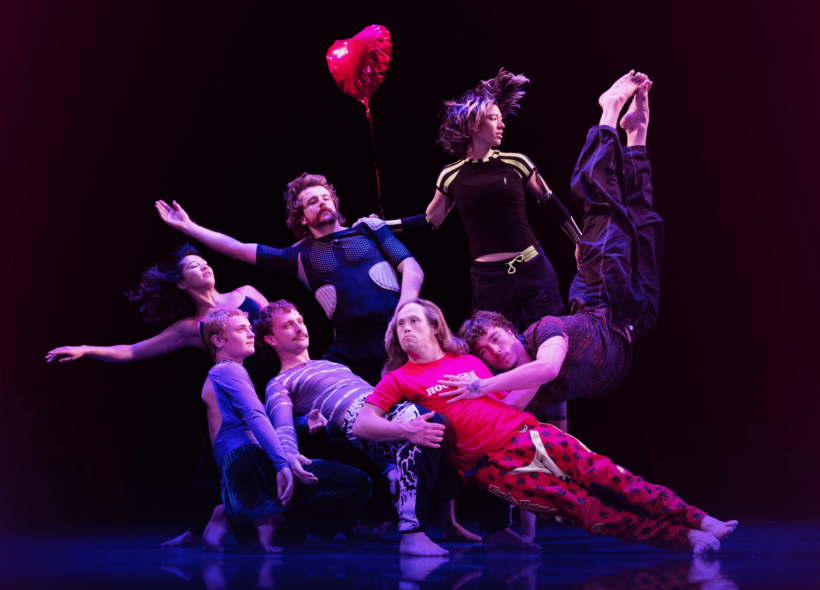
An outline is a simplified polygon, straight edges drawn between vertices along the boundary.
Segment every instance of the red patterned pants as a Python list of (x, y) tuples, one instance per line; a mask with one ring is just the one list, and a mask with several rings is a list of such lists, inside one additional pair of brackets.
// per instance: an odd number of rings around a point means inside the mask
[(489, 454), (489, 461), (469, 478), (471, 482), (505, 500), (533, 513), (562, 522), (568, 521), (593, 534), (614, 536), (623, 540), (640, 542), (668, 549), (689, 549), (688, 534), (691, 528), (698, 529), (706, 513), (685, 503), (668, 488), (648, 483), (619, 466), (606, 457), (593, 453), (580, 441), (552, 426), (539, 423), (533, 418), (511, 436), (506, 446)]

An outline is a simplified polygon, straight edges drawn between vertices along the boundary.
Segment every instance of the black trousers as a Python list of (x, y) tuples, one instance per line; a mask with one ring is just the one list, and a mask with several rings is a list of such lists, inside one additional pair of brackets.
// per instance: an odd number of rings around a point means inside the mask
[(499, 312), (521, 332), (536, 321), (547, 315), (556, 316), (566, 315), (566, 310), (560, 295), (558, 278), (552, 265), (546, 257), (540, 245), (534, 244), (538, 255), (528, 261), (514, 264), (515, 272), (511, 274), (507, 261), (487, 262), (472, 262), (471, 275), (473, 284), (472, 309)]

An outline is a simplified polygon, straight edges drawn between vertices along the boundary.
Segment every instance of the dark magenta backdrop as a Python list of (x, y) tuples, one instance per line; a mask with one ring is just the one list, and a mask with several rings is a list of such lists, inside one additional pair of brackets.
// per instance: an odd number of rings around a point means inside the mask
[[(588, 445), (721, 517), (736, 513), (797, 514), (818, 510), (798, 498), (819, 485), (816, 454), (820, 449), (817, 385), (820, 205), (813, 180), (818, 154), (818, 11), (808, 4), (756, 1), (632, 4), (606, 9), (578, 2), (413, 5), (320, 8), (238, 3), (207, 10), (200, 3), (4, 2), (0, 7), (0, 167), (3, 321), (0, 373), (3, 460), (2, 521), (168, 518), (185, 516), (188, 488), (204, 428), (204, 409), (198, 397), (208, 355), (193, 349), (127, 366), (87, 360), (56, 366), (43, 363), (44, 352), (59, 345), (132, 343), (155, 333), (123, 295), (143, 270), (184, 240), (160, 222), (153, 208), (154, 199), (179, 200), (197, 221), (246, 241), (290, 245), (280, 194), (287, 181), (304, 171), (323, 173), (336, 185), (348, 220), (378, 210), (369, 130), (362, 105), (337, 90), (323, 59), (328, 46), (372, 23), (384, 24), (394, 37), (394, 60), (372, 104), (385, 213), (390, 217), (420, 213), (431, 199), (438, 170), (450, 161), (435, 145), (441, 100), (456, 97), (503, 66), (533, 79), (519, 116), (509, 121), (503, 149), (525, 152), (565, 203), (572, 168), (586, 130), (598, 117), (597, 95), (631, 67), (649, 73), (654, 81), (650, 140), (657, 208), (668, 224), (660, 323), (636, 348), (633, 369), (624, 384), (608, 398), (570, 403), (570, 430)], [(424, 295), (440, 303), (454, 327), (469, 313), (470, 289), (467, 241), (456, 213), (434, 237), (406, 241), (426, 272)], [(300, 284), (266, 275), (253, 268), (206, 251), (223, 291), (249, 282), (273, 298), (291, 298), (304, 311), (312, 331), (312, 353), (318, 358), (332, 334), (320, 308)], [(571, 245), (535, 206), (529, 218), (567, 289), (574, 271)]]

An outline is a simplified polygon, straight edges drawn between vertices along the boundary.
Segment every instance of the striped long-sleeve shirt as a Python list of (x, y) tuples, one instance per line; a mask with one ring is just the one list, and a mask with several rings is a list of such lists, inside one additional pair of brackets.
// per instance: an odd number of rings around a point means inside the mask
[(338, 363), (322, 360), (311, 360), (306, 363), (281, 373), (267, 384), (265, 396), (267, 413), (277, 432), (286, 453), (298, 453), (294, 417), (298, 419), (297, 425), (306, 425), (307, 415), (314, 409), (318, 409), (328, 422), (327, 429), (332, 438), (338, 439), (342, 433), (337, 431), (336, 423), (350, 405), (361, 396), (373, 392), (373, 387), (356, 375), (347, 367)]

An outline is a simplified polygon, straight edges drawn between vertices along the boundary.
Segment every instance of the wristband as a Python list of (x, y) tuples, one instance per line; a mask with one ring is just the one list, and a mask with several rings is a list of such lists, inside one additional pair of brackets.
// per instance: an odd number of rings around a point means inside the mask
[(582, 233), (578, 226), (567, 210), (554, 194), (550, 190), (549, 197), (542, 203), (547, 212), (558, 224), (561, 228), (570, 238), (575, 244), (581, 241)]
[(399, 233), (411, 235), (425, 234), (437, 229), (428, 219), (426, 213), (417, 215), (396, 220), (390, 220), (386, 222), (389, 228), (395, 233)]

